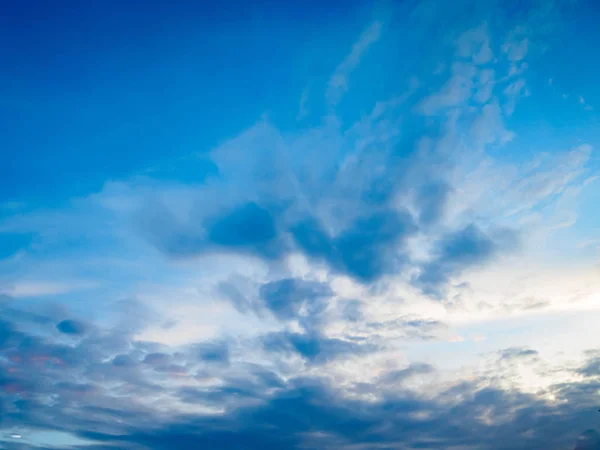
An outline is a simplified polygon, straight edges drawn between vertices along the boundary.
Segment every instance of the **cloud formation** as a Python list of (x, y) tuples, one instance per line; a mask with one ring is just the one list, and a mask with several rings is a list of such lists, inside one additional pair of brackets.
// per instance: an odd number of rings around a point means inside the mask
[[(600, 386), (600, 353), (592, 348), (599, 308), (596, 247), (574, 243), (596, 242), (595, 191), (598, 167), (592, 133), (558, 134), (543, 93), (538, 77), (553, 50), (547, 37), (559, 29), (564, 3), (530, 1), (517, 7), (500, 2), (422, 0), (377, 9), (355, 41), (326, 45), (338, 24), (327, 19), (328, 34), (319, 35), (324, 49), (349, 48), (350, 52), (326, 56), (328, 71), (310, 81), (311, 114), (306, 114), (308, 92), (276, 91), (283, 110), (302, 105), (291, 126), (277, 108), (259, 117), (252, 112), (230, 133), (201, 151), (129, 176), (114, 175), (92, 194), (70, 196), (62, 204), (0, 206), (0, 448), (132, 449), (437, 449), (598, 448), (596, 401)], [(305, 81), (283, 77), (272, 61), (272, 83), (280, 77), (305, 87)], [(181, 138), (196, 152), (199, 145), (190, 136)], [(252, 71), (245, 72), (249, 84), (258, 87)], [(211, 70), (219, 72), (220, 56)]]

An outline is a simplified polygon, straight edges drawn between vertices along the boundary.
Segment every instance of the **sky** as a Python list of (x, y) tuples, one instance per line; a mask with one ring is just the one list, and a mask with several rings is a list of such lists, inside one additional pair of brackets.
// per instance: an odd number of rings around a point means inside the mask
[(0, 8), (0, 435), (1, 449), (143, 450), (148, 449), (299, 449), (600, 450), (600, 348), (596, 340), (600, 314), (600, 89), (596, 53), (600, 43), (600, 4), (593, 0), (446, 0), (255, 2), (49, 1), (4, 2)]

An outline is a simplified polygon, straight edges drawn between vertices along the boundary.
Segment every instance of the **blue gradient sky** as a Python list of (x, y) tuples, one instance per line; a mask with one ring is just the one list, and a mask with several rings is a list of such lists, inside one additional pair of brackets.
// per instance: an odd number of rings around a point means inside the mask
[(211, 6), (198, 2), (15, 2), (1, 6), (0, 29), (0, 447), (10, 449), (376, 449), (599, 449), (600, 359), (596, 330), (600, 319), (600, 188), (599, 70), (594, 61), (600, 41), (600, 8), (593, 0), (474, 1), (408, 0), (401, 2), (291, 2), (284, 5), (232, 2)]

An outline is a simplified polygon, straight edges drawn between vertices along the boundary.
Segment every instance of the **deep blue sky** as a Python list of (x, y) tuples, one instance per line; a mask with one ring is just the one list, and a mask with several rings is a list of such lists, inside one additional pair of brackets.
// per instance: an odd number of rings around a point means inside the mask
[(5, 7), (1, 16), (2, 66), (2, 122), (3, 146), (9, 159), (3, 166), (2, 195), (5, 200), (21, 197), (63, 198), (73, 193), (81, 194), (99, 189), (105, 179), (123, 177), (195, 152), (207, 152), (224, 138), (253, 123), (259, 115), (269, 110), (283, 124), (295, 119), (295, 111), (291, 114), (286, 100), (300, 95), (307, 79), (327, 77), (337, 63), (336, 54), (344, 54), (347, 41), (360, 32), (364, 19), (358, 14), (365, 9), (348, 3), (340, 5), (311, 2), (275, 7), (238, 2), (210, 6), (201, 2), (150, 2), (19, 2)]

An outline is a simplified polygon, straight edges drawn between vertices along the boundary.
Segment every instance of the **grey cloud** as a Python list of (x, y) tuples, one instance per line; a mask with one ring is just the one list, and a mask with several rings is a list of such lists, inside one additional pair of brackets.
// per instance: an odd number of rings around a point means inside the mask
[(513, 347), (502, 350), (500, 353), (500, 359), (505, 360), (512, 360), (522, 358), (538, 357), (538, 352), (535, 350), (526, 348), (518, 347)]
[(465, 32), (458, 38), (456, 43), (457, 47), (457, 52), (461, 57), (471, 59), (476, 64), (484, 64), (490, 61), (493, 57), (493, 53), (490, 47), (490, 43), (486, 25), (485, 24)]
[(589, 357), (586, 361), (585, 364), (577, 369), (577, 372), (582, 375), (588, 377), (600, 376), (600, 354), (593, 352), (589, 353)]
[(245, 313), (258, 310), (258, 305), (253, 300), (257, 293), (251, 292), (254, 288), (253, 283), (240, 277), (235, 277), (238, 279), (229, 280), (221, 282), (218, 284), (216, 289), (217, 295), (221, 296), (228, 300), (238, 311)]
[(416, 227), (411, 216), (406, 212), (385, 211), (371, 214), (365, 217), (358, 218), (349, 228), (333, 238), (316, 219), (309, 219), (299, 223), (292, 227), (291, 232), (298, 246), (309, 256), (313, 258), (326, 261), (331, 267), (356, 279), (363, 282), (372, 282), (386, 274), (396, 273), (406, 261), (402, 256), (402, 249), (405, 239), (416, 231)]
[[(591, 352), (579, 371), (585, 380), (550, 387), (559, 402), (551, 404), (536, 396), (494, 387), (487, 379), (454, 385), (433, 398), (419, 396), (401, 388), (403, 381), (431, 374), (434, 369), (426, 364), (413, 364), (402, 370), (384, 373), (374, 382), (349, 387), (353, 392), (374, 395), (369, 401), (348, 398), (346, 390), (337, 388), (324, 377), (318, 379), (284, 378), (272, 370), (257, 364), (240, 366), (233, 372), (221, 372), (221, 384), (204, 388), (152, 386), (152, 371), (139, 371), (137, 361), (165, 364), (166, 371), (183, 373), (188, 369), (171, 361), (198, 355), (198, 364), (216, 359), (223, 360), (223, 344), (218, 342), (200, 343), (180, 354), (151, 352), (156, 346), (132, 341), (120, 347), (128, 352), (109, 357), (114, 340), (109, 334), (85, 337), (72, 346), (61, 346), (49, 340), (36, 339), (5, 323), (4, 334), (15, 334), (9, 347), (1, 348), (0, 377), (0, 406), (5, 427), (25, 422), (32, 426), (69, 432), (103, 445), (134, 449), (189, 448), (340, 448), (448, 448), (457, 447), (497, 450), (500, 437), (504, 448), (584, 448), (589, 432), (575, 444), (579, 431), (592, 427), (596, 418), (594, 397), (600, 386), (595, 373), (591, 369), (596, 355)], [(345, 355), (358, 355), (371, 348), (309, 332), (266, 335), (264, 344), (275, 352), (296, 352), (312, 364), (320, 364)], [(186, 403), (226, 408), (226, 412), (215, 415), (157, 415), (134, 400), (138, 397), (170, 393)], [(435, 322), (405, 318), (395, 325), (421, 331), (440, 326)], [(500, 357), (515, 358), (536, 356), (532, 349), (512, 348), (504, 351)], [(69, 364), (56, 364), (52, 360), (36, 358), (45, 354), (63, 358)], [(50, 395), (55, 400), (51, 408), (47, 401)], [(7, 368), (27, 369), (8, 373)], [(13, 353), (14, 344), (21, 350)], [(24, 398), (19, 392), (28, 392)]]
[(116, 356), (115, 356), (112, 361), (112, 365), (116, 366), (117, 367), (131, 367), (135, 365), (136, 363), (129, 355), (121, 354)]
[(309, 311), (319, 306), (317, 304), (333, 294), (329, 286), (323, 283), (298, 279), (289, 278), (263, 284), (260, 289), (260, 296), (264, 302), (265, 306), (277, 317), (281, 319), (290, 319), (297, 318), (303, 306), (307, 306)]
[(322, 364), (343, 356), (350, 356), (364, 354), (374, 351), (377, 348), (371, 344), (364, 344), (340, 339), (328, 338), (315, 332), (302, 333), (286, 332), (268, 333), (264, 339), (264, 347), (267, 351), (274, 352), (294, 352), (301, 356), (311, 363)]
[(245, 202), (218, 214), (206, 217), (195, 224), (190, 217), (186, 223), (175, 217), (170, 210), (161, 204), (148, 205), (138, 218), (138, 222), (145, 236), (160, 250), (169, 256), (176, 257), (192, 257), (216, 250), (235, 251), (257, 255), (269, 259), (278, 258), (285, 251), (285, 246), (278, 233), (274, 217), (268, 210), (253, 202)]
[(143, 361), (144, 363), (145, 364), (153, 366), (158, 366), (168, 364), (170, 361), (170, 355), (163, 353), (151, 353), (147, 355), (146, 355)]
[(210, 243), (225, 248), (235, 248), (252, 252), (270, 258), (279, 256), (283, 249), (277, 241), (277, 232), (274, 219), (270, 212), (253, 202), (248, 202), (220, 216), (211, 219), (207, 224), (207, 238)]
[(358, 300), (346, 300), (341, 303), (341, 314), (344, 319), (351, 322), (356, 322), (361, 321), (364, 317), (361, 307), (361, 302)]
[(449, 194), (451, 190), (450, 186), (442, 181), (438, 180), (426, 184), (419, 189), (416, 201), (420, 211), (419, 214), (419, 218), (420, 224), (426, 226), (438, 222), (443, 216)]
[(434, 93), (422, 100), (419, 106), (420, 112), (425, 115), (433, 115), (443, 113), (449, 108), (459, 106), (470, 98), (474, 85), (474, 78), (477, 72), (473, 65), (461, 63), (455, 63), (452, 68), (453, 74), (451, 78), (444, 84), (438, 93)]
[(229, 344), (225, 341), (215, 341), (194, 345), (194, 351), (200, 360), (209, 363), (218, 363), (225, 364), (229, 363), (230, 355)]
[[(148, 430), (132, 428), (128, 433), (118, 437), (125, 443), (136, 443), (144, 448), (163, 449), (176, 447), (182, 449), (201, 448), (205, 449), (232, 448), (260, 449), (267, 448), (337, 448), (341, 449), (372, 448), (476, 448), (486, 450), (532, 448), (560, 449), (572, 446), (577, 438), (581, 413), (574, 411), (564, 411), (530, 395), (491, 388), (479, 388), (467, 382), (442, 394), (447, 403), (421, 398), (406, 392), (391, 391), (381, 400), (368, 402), (344, 397), (341, 391), (322, 381), (314, 379), (294, 379), (285, 388), (269, 398), (247, 406), (229, 415), (206, 418), (178, 417), (171, 422)], [(181, 393), (193, 402), (204, 401), (207, 395), (217, 401), (225, 401), (232, 396), (253, 397), (253, 392), (243, 389), (223, 388), (210, 393), (187, 390)], [(596, 434), (587, 432), (578, 442), (589, 440)], [(96, 434), (95, 439), (101, 439), (102, 435)]]
[(434, 367), (429, 364), (424, 364), (412, 364), (404, 369), (391, 371), (386, 373), (385, 375), (381, 377), (381, 381), (385, 383), (396, 383), (404, 381), (413, 377), (431, 374), (435, 371)]
[(480, 230), (476, 225), (472, 224), (459, 231), (446, 235), (437, 245), (435, 258), (424, 266), (415, 281), (417, 286), (421, 287), (425, 293), (440, 298), (443, 294), (445, 287), (452, 277), (471, 267), (484, 264), (492, 259), (497, 253), (510, 251), (515, 247), (517, 239), (515, 234), (510, 231), (504, 231), (493, 237)]
[(56, 328), (62, 333), (72, 335), (82, 335), (86, 332), (87, 328), (83, 322), (71, 319), (67, 319), (57, 323)]

